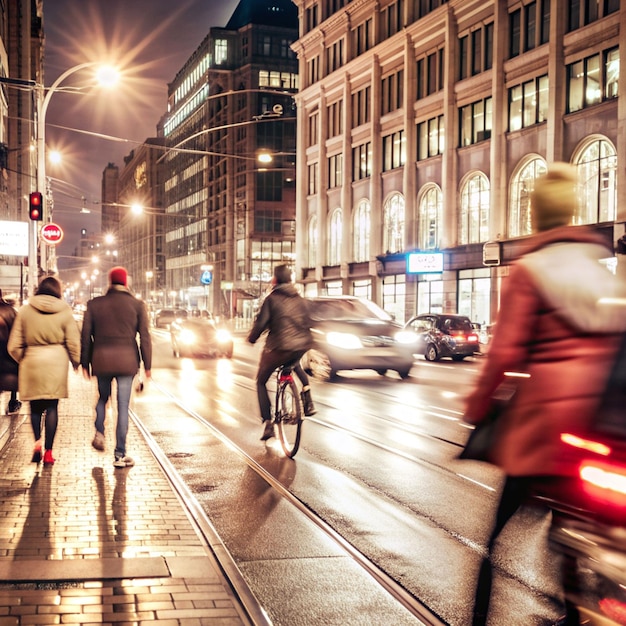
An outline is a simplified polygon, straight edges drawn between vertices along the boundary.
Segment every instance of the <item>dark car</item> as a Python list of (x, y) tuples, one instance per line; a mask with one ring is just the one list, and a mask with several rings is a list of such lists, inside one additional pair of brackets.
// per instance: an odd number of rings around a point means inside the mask
[(166, 309), (161, 309), (156, 312), (154, 320), (154, 324), (156, 328), (168, 328), (173, 322), (185, 319), (188, 317), (188, 313), (186, 309), (172, 308), (164, 308)]
[(405, 328), (414, 331), (418, 336), (419, 341), (417, 354), (423, 354), (427, 361), (436, 361), (445, 357), (449, 357), (456, 361), (460, 361), (467, 357), (480, 352), (479, 336), (468, 316), (449, 314), (434, 314), (430, 313), (415, 316), (406, 323)]
[(306, 299), (309, 303), (314, 339), (314, 347), (303, 356), (303, 367), (316, 377), (326, 380), (334, 379), (339, 370), (358, 370), (369, 369), (374, 370), (381, 375), (385, 375), (388, 370), (396, 371), (402, 379), (408, 377), (414, 361), (413, 355), (416, 350), (417, 338), (413, 332), (407, 331), (382, 309), (370, 301), (351, 296), (321, 296)]
[(170, 330), (172, 349), (175, 357), (221, 357), (232, 358), (233, 352), (233, 337), (227, 329), (216, 326), (212, 320), (200, 318), (192, 318), (176, 322), (170, 324)]

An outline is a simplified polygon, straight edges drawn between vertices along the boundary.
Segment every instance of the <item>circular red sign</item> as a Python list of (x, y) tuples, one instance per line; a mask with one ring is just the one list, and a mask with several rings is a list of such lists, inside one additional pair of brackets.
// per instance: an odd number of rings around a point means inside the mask
[(54, 223), (48, 223), (43, 226), (41, 230), (41, 237), (44, 242), (50, 245), (55, 245), (61, 242), (64, 235), (63, 231), (60, 226)]

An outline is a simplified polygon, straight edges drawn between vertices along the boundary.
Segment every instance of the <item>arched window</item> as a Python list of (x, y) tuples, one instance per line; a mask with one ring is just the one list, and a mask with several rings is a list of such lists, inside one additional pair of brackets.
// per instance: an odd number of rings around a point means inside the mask
[(369, 260), (370, 252), (370, 232), (371, 228), (370, 209), (370, 202), (367, 200), (361, 200), (358, 205), (354, 215), (353, 236), (353, 254), (355, 262), (363, 262)]
[(441, 246), (442, 206), (442, 194), (441, 190), (438, 186), (433, 184), (428, 186), (424, 192), (419, 202), (419, 222), (418, 245), (421, 250), (436, 249)]
[(395, 193), (388, 198), (384, 206), (384, 220), (383, 243), (384, 251), (392, 253), (404, 251), (405, 206), (405, 201), (401, 194)]
[(489, 220), (490, 186), (487, 177), (481, 173), (477, 173), (468, 178), (462, 186), (461, 191), (461, 201), (459, 240), (460, 245), (489, 241)]
[(518, 171), (513, 177), (510, 187), (510, 200), (508, 224), (508, 237), (516, 237), (530, 235), (532, 231), (530, 197), (530, 195), (534, 188), (535, 179), (546, 172), (546, 163), (544, 159), (537, 157), (529, 161), (522, 167)]
[(312, 215), (309, 221), (308, 228), (308, 267), (312, 268), (317, 266), (317, 252), (319, 240), (318, 235), (318, 224), (317, 215)]
[(341, 261), (342, 225), (342, 212), (340, 208), (336, 208), (333, 212), (330, 219), (329, 230), (329, 238), (328, 261), (329, 265), (339, 265)]
[(617, 190), (616, 176), (617, 172), (617, 161), (616, 150), (611, 142), (603, 138), (597, 138), (583, 146), (573, 163), (577, 166), (581, 198), (579, 213), (574, 219), (574, 224), (586, 224), (615, 221), (616, 216)]

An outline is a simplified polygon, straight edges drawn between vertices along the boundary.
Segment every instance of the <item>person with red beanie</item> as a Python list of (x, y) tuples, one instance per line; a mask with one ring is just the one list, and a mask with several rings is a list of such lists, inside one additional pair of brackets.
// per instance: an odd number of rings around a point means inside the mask
[[(111, 394), (112, 380), (117, 379), (117, 413), (116, 444), (114, 454), (114, 467), (121, 468), (133, 466), (135, 461), (126, 454), (126, 440), (128, 428), (128, 413), (133, 380), (138, 373), (143, 360), (146, 379), (151, 377), (152, 346), (147, 310), (144, 302), (136, 298), (128, 289), (128, 275), (125, 268), (118, 266), (111, 269), (109, 273), (110, 285), (105, 295), (95, 298), (88, 302), (83, 321), (81, 340), (81, 364), (85, 378), (89, 379), (93, 375), (97, 377), (99, 397), (96, 406), (95, 435), (91, 445), (98, 450), (105, 450), (105, 421), (106, 407)], [(136, 339), (139, 333), (139, 345)]]

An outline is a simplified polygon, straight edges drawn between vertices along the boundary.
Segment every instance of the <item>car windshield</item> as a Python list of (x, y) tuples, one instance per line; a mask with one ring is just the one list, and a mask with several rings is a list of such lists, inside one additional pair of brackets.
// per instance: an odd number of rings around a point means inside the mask
[(315, 320), (356, 320), (377, 318), (388, 322), (392, 318), (382, 309), (372, 302), (358, 299), (330, 299), (326, 300), (311, 300), (311, 317)]

